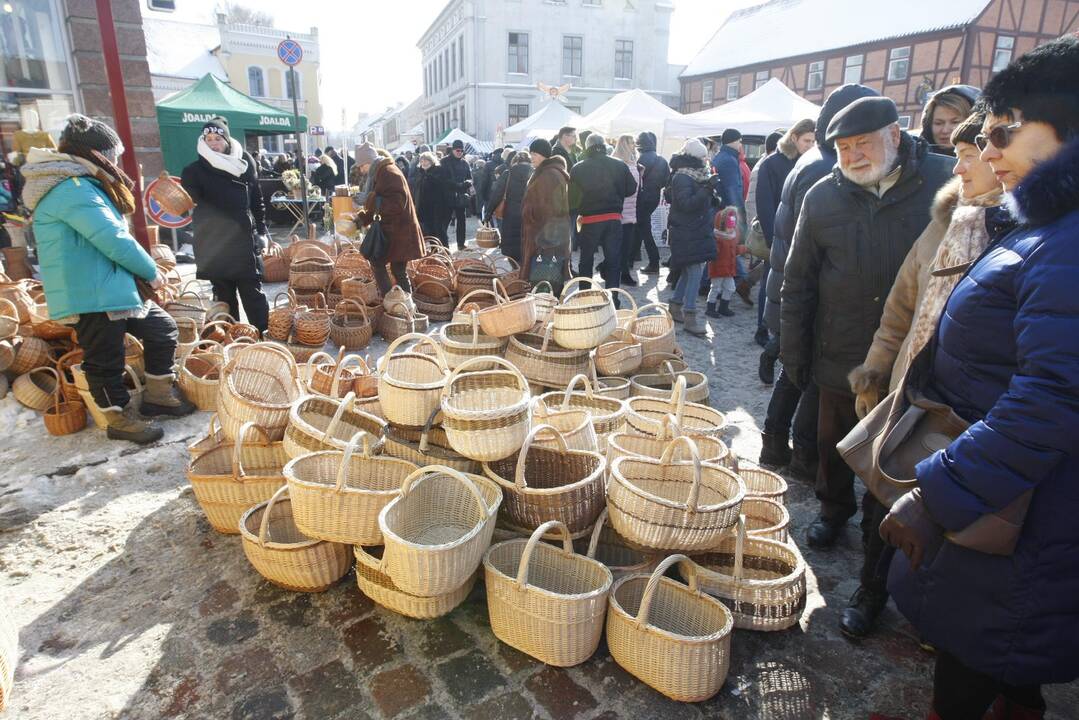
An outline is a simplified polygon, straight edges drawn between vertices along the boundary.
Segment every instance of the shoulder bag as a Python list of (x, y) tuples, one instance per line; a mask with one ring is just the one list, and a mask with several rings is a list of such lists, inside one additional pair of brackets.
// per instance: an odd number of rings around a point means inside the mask
[(375, 197), (375, 208), (371, 223), (366, 232), (360, 247), (361, 254), (369, 261), (375, 263), (384, 263), (388, 251), (389, 241), (382, 228), (380, 211), (382, 199), (379, 195)]
[(767, 244), (758, 218), (754, 218), (749, 229), (746, 245), (748, 250), (753, 256), (766, 261), (770, 259), (770, 250)]

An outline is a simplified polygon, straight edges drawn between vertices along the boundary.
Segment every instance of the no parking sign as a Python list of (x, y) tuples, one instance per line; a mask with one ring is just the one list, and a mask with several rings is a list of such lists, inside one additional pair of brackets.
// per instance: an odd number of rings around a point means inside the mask
[[(149, 217), (160, 226), (175, 229), (187, 226), (193, 221), (191, 215), (174, 215), (169, 213), (157, 202), (152, 193), (160, 179), (154, 179), (145, 188), (143, 200), (146, 211)], [(181, 179), (175, 176), (171, 176), (172, 180), (179, 184)]]

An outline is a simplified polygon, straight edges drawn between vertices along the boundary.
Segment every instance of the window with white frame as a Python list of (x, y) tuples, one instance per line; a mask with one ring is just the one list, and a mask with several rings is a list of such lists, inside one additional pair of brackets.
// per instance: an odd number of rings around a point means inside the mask
[(248, 67), (248, 77), (249, 95), (256, 97), (266, 97), (266, 90), (265, 77), (262, 68), (255, 66)]
[(1005, 69), (1011, 62), (1013, 55), (1015, 43), (1015, 36), (998, 35), (996, 41), (993, 59), (992, 72), (999, 72)]
[(911, 47), (893, 48), (889, 54), (889, 61), (887, 77), (889, 81), (901, 81), (906, 80), (909, 76)]
[(463, 34), (458, 40), (459, 73), (460, 77), (464, 80), (465, 74), (464, 42)]
[(714, 80), (707, 80), (703, 82), (702, 91), (702, 104), (707, 105), (711, 105), (714, 100)]
[(176, 8), (175, 0), (147, 0), (147, 5), (149, 9), (158, 11), (173, 12)]
[(457, 79), (457, 70), (458, 66), (457, 59), (457, 51), (456, 40), (450, 45), (450, 57), (451, 79), (455, 83)]
[(510, 103), (508, 106), (508, 125), (512, 125), (525, 119), (530, 115), (529, 108), (529, 104), (525, 103)]
[(583, 68), (583, 37), (579, 36), (563, 36), (563, 61), (562, 74), (568, 76), (581, 77)]
[(770, 70), (764, 70), (756, 72), (755, 77), (755, 85), (754, 89), (758, 89), (768, 82), (770, 78)]
[(817, 91), (822, 89), (824, 85), (824, 81), (825, 65), (824, 61), (816, 61), (808, 64), (806, 86), (807, 91)]
[(615, 40), (615, 77), (621, 79), (633, 79), (633, 41), (625, 40)]
[(510, 32), (508, 35), (508, 72), (513, 73), (526, 74), (529, 72), (528, 67), (529, 38), (527, 33), (522, 33)]
[(864, 64), (864, 54), (859, 54), (846, 57), (844, 67), (844, 84), (861, 84)]
[(898, 123), (901, 129), (906, 130), (910, 128), (912, 120), (912, 115), (899, 115), (898, 118)]
[(739, 99), (740, 91), (740, 76), (734, 76), (728, 78), (727, 82), (726, 97), (727, 101)]

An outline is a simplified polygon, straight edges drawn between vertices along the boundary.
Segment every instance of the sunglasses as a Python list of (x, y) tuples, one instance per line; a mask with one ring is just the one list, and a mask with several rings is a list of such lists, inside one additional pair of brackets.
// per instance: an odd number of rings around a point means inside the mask
[(996, 148), (1001, 150), (1007, 148), (1011, 142), (1013, 133), (1023, 126), (1023, 122), (1017, 122), (1009, 125), (999, 125), (993, 128), (988, 134), (980, 134), (976, 136), (975, 143), (979, 150), (984, 151), (990, 143)]

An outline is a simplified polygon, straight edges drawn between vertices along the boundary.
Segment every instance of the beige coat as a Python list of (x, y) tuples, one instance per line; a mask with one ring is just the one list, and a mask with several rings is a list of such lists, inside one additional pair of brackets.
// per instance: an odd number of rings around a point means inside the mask
[(956, 177), (939, 191), (933, 206), (933, 219), (914, 244), (900, 269), (886, 302), (880, 324), (863, 364), (849, 374), (851, 389), (857, 394), (876, 386), (880, 389), (894, 390), (904, 375), (910, 362), (931, 339), (948, 298), (962, 276), (961, 272), (942, 276), (932, 274), (934, 270), (952, 268), (970, 263), (978, 257), (988, 244), (989, 238), (985, 223), (985, 209), (1001, 204), (1001, 193), (993, 192), (968, 201), (961, 198), (961, 181)]

